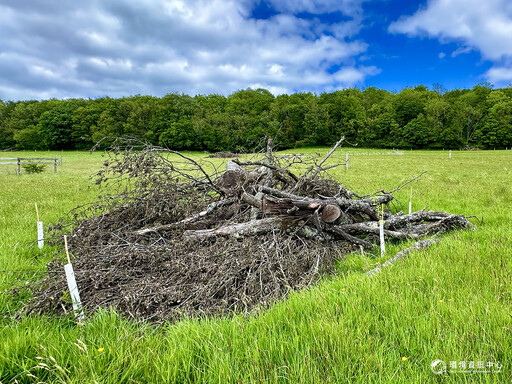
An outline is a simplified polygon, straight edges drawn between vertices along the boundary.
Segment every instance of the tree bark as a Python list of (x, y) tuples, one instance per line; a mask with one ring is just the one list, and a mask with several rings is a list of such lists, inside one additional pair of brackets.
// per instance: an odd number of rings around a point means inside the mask
[(281, 220), (277, 217), (271, 217), (247, 222), (229, 225), (214, 229), (196, 230), (188, 230), (184, 232), (184, 238), (195, 239), (206, 239), (221, 236), (231, 236), (235, 237), (248, 236), (252, 236), (266, 233), (280, 228)]

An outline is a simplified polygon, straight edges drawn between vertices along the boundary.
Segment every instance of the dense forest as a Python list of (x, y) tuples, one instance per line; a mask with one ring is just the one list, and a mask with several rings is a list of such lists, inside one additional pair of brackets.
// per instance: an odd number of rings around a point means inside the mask
[(441, 87), (433, 91), (424, 86), (404, 89), (397, 94), (372, 87), (361, 90), (355, 88), (320, 94), (304, 93), (274, 96), (264, 89), (238, 91), (226, 97), (221, 95), (199, 95), (194, 97), (172, 93), (160, 98), (140, 95), (117, 99), (110, 98), (31, 101), (0, 101), (0, 149), (47, 149), (56, 150), (89, 149), (99, 140), (106, 137), (130, 136), (178, 150), (249, 151), (259, 144), (264, 136), (272, 136), (282, 148), (333, 144), (342, 134), (351, 143), (364, 147), (399, 148), (503, 148), (512, 146), (512, 88), (494, 89), (485, 82), (469, 89), (444, 92)]

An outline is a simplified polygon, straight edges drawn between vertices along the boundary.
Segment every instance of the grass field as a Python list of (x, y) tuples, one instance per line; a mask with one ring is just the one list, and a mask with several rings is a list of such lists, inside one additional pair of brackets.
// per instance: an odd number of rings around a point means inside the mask
[[(335, 272), (310, 289), (291, 294), (287, 299), (253, 315), (199, 320), (193, 319), (158, 326), (129, 321), (112, 312), (97, 313), (78, 326), (70, 319), (44, 317), (12, 318), (26, 298), (15, 298), (4, 290), (35, 280), (35, 274), (0, 272), (0, 382), (119, 383), (427, 383), (512, 383), (512, 151), (454, 152), (450, 160), (447, 151), (406, 151), (400, 156), (391, 151), (351, 149), (351, 168), (347, 171), (338, 167), (333, 173), (345, 186), (361, 194), (383, 189), (390, 190), (427, 169), (427, 173), (413, 183), (413, 211), (425, 207), (484, 218), (477, 231), (461, 231), (444, 235), (441, 243), (423, 251), (414, 253), (369, 280), (365, 272), (386, 259), (370, 255), (352, 254), (340, 263)], [(0, 271), (41, 271), (57, 249), (38, 250), (35, 244), (36, 226), (34, 202), (38, 203), (41, 218), (46, 224), (53, 222), (74, 206), (93, 200), (98, 192), (87, 177), (102, 165), (100, 154), (63, 152), (63, 164), (55, 175), (51, 169), (37, 175), (15, 175), (15, 166), (0, 166)], [(451, 373), (437, 376), (431, 370), (431, 363), (438, 359), (449, 363), (474, 362), (501, 364), (500, 372)], [(395, 194), (406, 210), (410, 191), (408, 187)], [(51, 157), (62, 153), (31, 152), (7, 156)], [(402, 243), (388, 247), (388, 256), (409, 245)], [(332, 161), (344, 162), (344, 148)], [(317, 148), (303, 150), (309, 153), (327, 151)], [(496, 366), (484, 368), (496, 372)]]

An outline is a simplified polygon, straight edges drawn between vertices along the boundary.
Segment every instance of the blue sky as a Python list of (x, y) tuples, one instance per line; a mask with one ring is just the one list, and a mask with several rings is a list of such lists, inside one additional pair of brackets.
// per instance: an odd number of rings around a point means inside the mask
[(89, 98), (105, 96), (118, 97), (142, 94), (160, 96), (173, 92), (191, 94), (228, 94), (241, 89), (264, 87), (275, 94), (299, 92), (328, 92), (349, 87), (363, 88), (373, 86), (393, 91), (420, 84), (432, 87), (436, 82), (447, 89), (470, 88), (481, 82), (489, 82), (500, 88), (512, 83), (512, 0), (432, 0), (420, 1), (386, 0), (90, 0), (86, 2), (53, 0), (3, 0), (0, 4), (0, 100), (17, 100), (78, 97)]

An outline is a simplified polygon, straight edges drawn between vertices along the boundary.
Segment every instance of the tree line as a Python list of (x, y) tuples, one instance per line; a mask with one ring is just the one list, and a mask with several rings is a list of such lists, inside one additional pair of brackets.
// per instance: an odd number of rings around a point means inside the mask
[(422, 85), (393, 92), (371, 87), (361, 90), (354, 88), (316, 95), (311, 93), (299, 93), (275, 96), (265, 89), (247, 89), (225, 96), (215, 94), (191, 96), (173, 93), (161, 97), (135, 96), (115, 99), (111, 98), (28, 101), (0, 101), (0, 149), (39, 150), (74, 150), (88, 149), (105, 137), (104, 146), (109, 144), (109, 137), (129, 136), (178, 150), (249, 151), (259, 145), (263, 137), (273, 137), (282, 149), (304, 146), (332, 145), (343, 134), (347, 141), (365, 147), (394, 148), (499, 148), (512, 147), (512, 88), (493, 89), (489, 84), (483, 83), (472, 88), (445, 92), (441, 88), (430, 90)]

